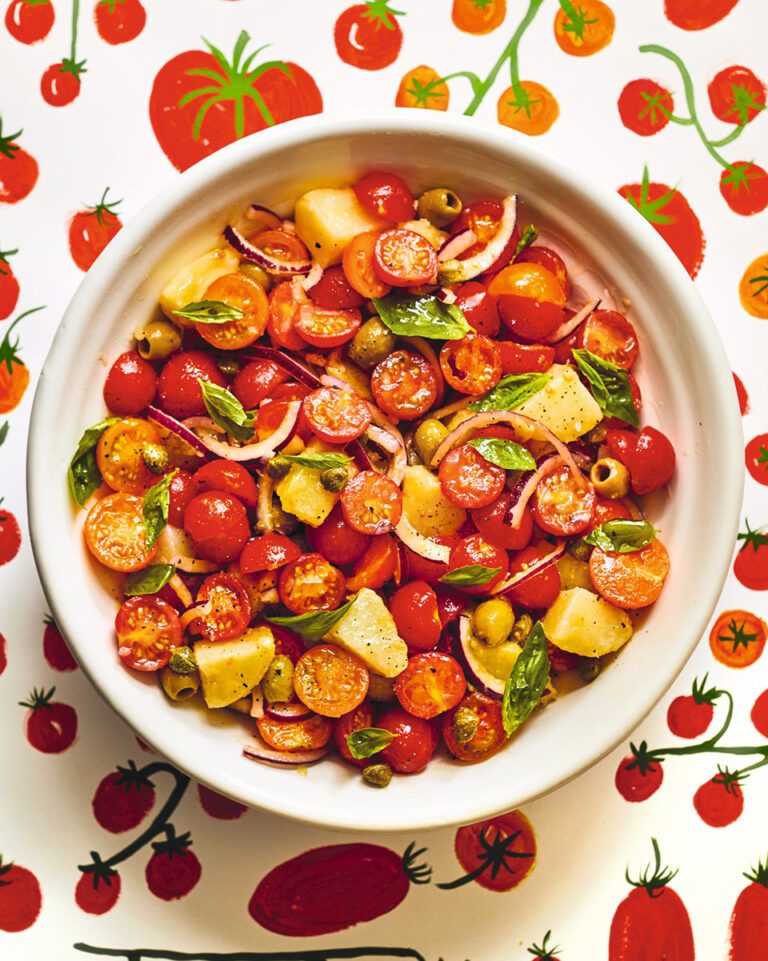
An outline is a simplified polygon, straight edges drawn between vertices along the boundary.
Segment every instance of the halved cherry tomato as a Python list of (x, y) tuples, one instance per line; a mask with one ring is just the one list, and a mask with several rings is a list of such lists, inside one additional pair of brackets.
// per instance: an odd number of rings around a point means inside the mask
[[(295, 272), (290, 269), (292, 264), (309, 260), (309, 252), (297, 234), (279, 228), (256, 232), (248, 237), (248, 242), (266, 255), (277, 266), (273, 268), (268, 271), (276, 277), (289, 276)], [(284, 272), (280, 268), (281, 264), (286, 266)]]
[(579, 328), (578, 346), (628, 371), (632, 367), (637, 357), (639, 349), (637, 336), (633, 326), (622, 313), (610, 310), (597, 310), (592, 313)]
[(241, 636), (247, 629), (252, 617), (252, 607), (248, 591), (242, 580), (236, 574), (219, 572), (206, 578), (197, 594), (196, 601), (198, 605), (205, 605), (210, 601), (211, 608), (209, 613), (200, 616), (192, 622), (194, 630), (212, 641), (221, 641), (228, 640)]
[(428, 651), (411, 657), (406, 668), (395, 680), (394, 691), (402, 707), (414, 716), (426, 719), (430, 719), (454, 707), (460, 702), (466, 691), (466, 680), (460, 664), (450, 655), (435, 651)]
[(255, 508), (258, 500), (258, 487), (252, 475), (242, 464), (224, 459), (218, 459), (207, 463), (198, 469), (192, 477), (197, 493), (214, 490), (228, 493), (236, 497), (248, 508)]
[(511, 496), (510, 491), (502, 491), (498, 498), (488, 505), (471, 511), (471, 518), (480, 534), (487, 540), (508, 550), (520, 550), (528, 546), (531, 540), (533, 532), (533, 514), (529, 505), (525, 507), (519, 527), (513, 529), (506, 520), (510, 512)]
[(391, 286), (383, 282), (376, 271), (374, 263), (374, 254), (379, 235), (377, 231), (369, 231), (356, 236), (349, 242), (344, 251), (342, 259), (342, 269), (351, 287), (366, 299), (381, 298), (390, 292)]
[(378, 274), (386, 283), (396, 287), (420, 286), (434, 280), (438, 266), (437, 253), (432, 243), (420, 234), (405, 228), (395, 228), (382, 232), (376, 243), (374, 253), (374, 265)]
[(500, 353), (502, 376), (532, 372), (546, 372), (555, 361), (555, 349), (549, 346), (536, 344), (519, 344), (508, 341), (496, 341), (496, 346)]
[(329, 349), (340, 346), (350, 341), (361, 325), (361, 315), (359, 309), (327, 309), (307, 304), (300, 309), (295, 329), (307, 343), (320, 349)]
[(494, 337), (498, 334), (500, 326), (500, 320), (495, 303), (489, 294), (485, 285), (477, 281), (469, 281), (454, 289), (456, 296), (455, 306), (462, 310), (468, 322), (476, 331), (489, 337)]
[(526, 248), (515, 257), (515, 263), (533, 263), (541, 265), (551, 272), (557, 278), (568, 300), (570, 296), (571, 286), (566, 266), (561, 256), (553, 249), (545, 246), (533, 245)]
[(605, 441), (611, 455), (622, 462), (629, 469), (632, 489), (638, 495), (647, 494), (664, 486), (672, 477), (676, 464), (676, 456), (673, 446), (665, 435), (654, 427), (646, 426), (638, 435), (629, 430), (615, 429), (608, 429)]
[(596, 496), (593, 485), (588, 482), (586, 486), (580, 486), (569, 465), (564, 465), (545, 476), (539, 483), (535, 493), (533, 509), (536, 522), (543, 530), (560, 537), (572, 537), (591, 528), (595, 510)]
[[(471, 229), (477, 237), (476, 243), (458, 257), (461, 260), (467, 259), (484, 250), (490, 240), (497, 234), (503, 211), (503, 202), (496, 199), (482, 199), (466, 206), (450, 227), (450, 235), (454, 236), (467, 229)], [(516, 227), (511, 238), (498, 258), (485, 273), (492, 274), (507, 266), (514, 257), (519, 238), (519, 232)]]
[(169, 485), (169, 495), (168, 524), (177, 527), (182, 527), (184, 520), (184, 512), (187, 506), (198, 492), (192, 480), (193, 475), (189, 471), (182, 469), (178, 469)]
[(281, 602), (294, 614), (302, 614), (322, 610), (335, 610), (342, 602), (345, 590), (345, 580), (343, 574), (320, 554), (307, 552), (281, 570), (278, 587)]
[[(513, 603), (532, 610), (546, 609), (552, 605), (560, 592), (561, 586), (560, 574), (555, 564), (550, 566), (512, 589), (507, 596)], [(513, 555), (510, 561), (509, 571), (510, 577), (526, 569), (549, 553), (548, 545), (531, 545)]]
[(364, 767), (371, 763), (368, 758), (354, 758), (349, 749), (347, 737), (354, 732), (373, 726), (373, 711), (369, 703), (364, 702), (355, 709), (340, 717), (334, 727), (334, 738), (338, 752), (344, 760), (358, 767)]
[[(254, 425), (256, 435), (261, 439), (265, 439), (273, 434), (284, 420), (291, 401), (302, 400), (309, 394), (310, 389), (303, 384), (291, 383), (283, 383), (274, 388), (270, 396), (259, 406)], [(313, 435), (302, 408), (300, 411), (296, 429), (299, 436), (306, 442)]]
[(308, 299), (304, 293), (296, 290), (290, 280), (276, 285), (269, 294), (269, 311), (267, 323), (267, 331), (273, 342), (278, 346), (291, 351), (303, 351), (306, 346), (305, 342), (296, 331), (296, 324), (302, 304), (309, 304)]
[(269, 307), (267, 297), (262, 286), (242, 273), (235, 272), (218, 278), (205, 290), (204, 300), (219, 301), (242, 311), (242, 318), (219, 324), (203, 323), (195, 323), (195, 329), (202, 338), (216, 348), (222, 350), (236, 350), (248, 347), (261, 337), (266, 329)]
[(97, 464), (104, 480), (113, 490), (141, 495), (157, 482), (158, 478), (146, 465), (142, 455), (146, 445), (161, 445), (161, 436), (156, 427), (150, 422), (133, 418), (124, 418), (117, 421), (105, 430), (98, 442), (96, 450)]
[(459, 568), (477, 565), (491, 569), (499, 569), (497, 574), (483, 584), (474, 586), (453, 585), (457, 590), (471, 594), (487, 594), (508, 575), (509, 559), (505, 550), (497, 544), (491, 543), (478, 533), (467, 536), (458, 541), (451, 550), (448, 570), (453, 571)]
[(218, 563), (225, 563), (235, 559), (240, 553), (250, 535), (250, 528), (245, 507), (237, 498), (230, 494), (217, 491), (207, 491), (194, 497), (187, 506), (184, 513), (184, 528), (194, 543), (196, 549), (200, 556)]
[(354, 593), (365, 587), (376, 590), (382, 587), (391, 580), (400, 583), (400, 557), (397, 545), (390, 535), (385, 534), (372, 538), (364, 554), (354, 566), (352, 576), (347, 578), (346, 587), (349, 592)]
[[(507, 741), (502, 719), (501, 702), (478, 692), (473, 692), (464, 697), (458, 706), (442, 719), (441, 732), (446, 746), (453, 756), (464, 762), (481, 762), (493, 754)], [(479, 719), (477, 731), (469, 741), (457, 741), (452, 724), (454, 713), (460, 708), (469, 708)]]
[(502, 374), (500, 351), (491, 339), (480, 333), (471, 332), (459, 340), (446, 341), (440, 352), (440, 366), (444, 376), (449, 385), (459, 392), (473, 396), (480, 396), (495, 387)]
[(318, 750), (327, 744), (333, 734), (333, 723), (327, 718), (315, 715), (299, 721), (284, 721), (272, 719), (266, 715), (256, 721), (259, 734), (267, 745), (275, 750), (289, 752)]
[(414, 774), (423, 770), (431, 759), (435, 749), (435, 743), (432, 725), (426, 720), (412, 715), (400, 708), (394, 708), (386, 712), (379, 720), (377, 726), (391, 732), (395, 736), (391, 743), (377, 756), (390, 765), (395, 772), (402, 774)]
[(312, 550), (321, 554), (333, 564), (345, 565), (354, 563), (362, 558), (371, 542), (370, 537), (356, 530), (346, 521), (340, 504), (336, 504), (324, 522), (317, 528), (306, 527), (307, 540)]
[(361, 472), (347, 482), (341, 492), (341, 505), (345, 519), (352, 528), (361, 533), (371, 535), (379, 535), (392, 531), (402, 516), (402, 491), (390, 478), (371, 470)]
[[(404, 553), (406, 576), (412, 580), (423, 580), (432, 585), (438, 585), (440, 577), (448, 572), (449, 568), (447, 562), (432, 561), (417, 554), (406, 547)], [(435, 535), (427, 539), (450, 548), (457, 542), (458, 538), (454, 536)]]
[(386, 220), (394, 222), (411, 220), (414, 215), (416, 203), (409, 186), (398, 176), (389, 172), (373, 172), (361, 178), (354, 187), (358, 200), (369, 212)]
[(341, 266), (332, 266), (325, 269), (319, 281), (310, 289), (309, 296), (315, 306), (330, 310), (358, 308), (363, 305), (365, 298), (351, 286)]
[(439, 613), (437, 593), (426, 582), (416, 580), (403, 585), (390, 598), (389, 607), (399, 635), (408, 645), (410, 650), (419, 651), (427, 651), (433, 649), (438, 643), (443, 627)]
[(222, 387), (226, 386), (226, 381), (215, 361), (213, 354), (198, 350), (182, 350), (172, 355), (163, 365), (158, 381), (157, 403), (162, 410), (178, 419), (207, 414), (199, 380), (208, 381)]
[(650, 605), (658, 599), (670, 566), (669, 554), (660, 540), (656, 539), (639, 550), (623, 554), (603, 551), (599, 548), (593, 549), (589, 563), (590, 578), (600, 595), (615, 606), (626, 609), (637, 609)]
[(467, 605), (466, 599), (457, 594), (450, 592), (442, 591), (436, 595), (440, 620), (443, 628), (456, 620), (465, 609)]
[(150, 672), (159, 670), (166, 666), (170, 659), (172, 648), (182, 645), (182, 631), (178, 614), (170, 604), (156, 595), (141, 595), (127, 598), (120, 607), (115, 620), (119, 656), (125, 665), (137, 671)]
[(551, 335), (564, 319), (565, 293), (555, 275), (545, 268), (537, 264), (515, 263), (504, 269), (494, 277), (488, 289), (491, 296), (495, 299), (501, 319), (516, 337), (529, 341), (539, 341)]
[(244, 575), (264, 571), (275, 571), (301, 556), (301, 550), (294, 542), (284, 535), (274, 532), (269, 532), (251, 539), (245, 544), (239, 559), (239, 569)]
[(320, 644), (311, 648), (302, 655), (294, 669), (293, 680), (294, 690), (300, 701), (317, 714), (327, 717), (337, 718), (352, 711), (363, 702), (368, 691), (369, 677), (367, 668), (357, 657), (336, 645), (330, 644)]
[(377, 405), (389, 416), (401, 420), (413, 420), (423, 415), (432, 407), (437, 396), (438, 382), (436, 374), (432, 367), (421, 355), (398, 349), (375, 366), (371, 379), (371, 389)]
[(602, 498), (598, 498), (595, 505), (595, 511), (592, 526), (593, 529), (611, 520), (618, 519), (629, 519), (633, 516), (628, 506), (624, 500), (606, 500)]
[(95, 558), (106, 567), (116, 571), (127, 573), (146, 568), (158, 553), (158, 545), (148, 549), (146, 545), (146, 532), (143, 521), (143, 499), (127, 493), (116, 493), (104, 497), (91, 507), (86, 519), (84, 531), (87, 546)]
[(466, 443), (449, 452), (440, 463), (439, 476), (443, 493), (454, 505), (465, 508), (480, 508), (493, 502), (502, 492), (506, 478), (506, 470), (489, 462), (476, 450)]
[(128, 351), (121, 354), (115, 361), (110, 369), (104, 384), (103, 391), (104, 402), (112, 413), (121, 416), (137, 416), (153, 401), (157, 386), (157, 375), (153, 366), (135, 351)]
[(275, 387), (288, 379), (288, 374), (272, 361), (260, 358), (250, 362), (237, 373), (232, 384), (231, 390), (246, 410), (254, 409), (272, 392)]
[(324, 441), (333, 444), (347, 443), (358, 438), (367, 430), (371, 423), (371, 413), (365, 401), (358, 395), (353, 392), (330, 387), (320, 387), (308, 394), (304, 400), (302, 410), (313, 432)]

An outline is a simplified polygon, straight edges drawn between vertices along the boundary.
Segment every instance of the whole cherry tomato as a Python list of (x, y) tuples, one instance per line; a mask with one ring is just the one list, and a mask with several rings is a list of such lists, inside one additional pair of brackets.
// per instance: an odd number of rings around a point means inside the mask
[(354, 758), (350, 751), (347, 740), (349, 735), (357, 731), (373, 726), (373, 711), (371, 706), (368, 702), (364, 702), (354, 709), (338, 718), (333, 734), (337, 749), (345, 761), (358, 767), (364, 767), (371, 763), (369, 758)]
[(246, 574), (256, 573), (264, 571), (274, 571), (296, 559), (300, 556), (301, 550), (294, 542), (284, 535), (276, 532), (268, 532), (251, 539), (245, 544), (239, 559), (239, 569), (241, 573)]
[[(413, 580), (423, 580), (432, 585), (439, 584), (439, 579), (450, 570), (447, 562), (434, 561), (423, 557), (405, 547), (405, 565), (407, 577)], [(457, 542), (457, 538), (453, 536), (436, 535), (427, 539), (444, 546), (451, 547)]]
[[(539, 610), (549, 608), (560, 592), (561, 586), (560, 574), (556, 566), (552, 565), (512, 589), (507, 595), (512, 602), (528, 609)], [(514, 575), (524, 570), (543, 557), (548, 553), (546, 547), (531, 545), (513, 555), (510, 561), (509, 574)]]
[(239, 371), (235, 377), (232, 386), (232, 392), (246, 410), (251, 410), (257, 407), (264, 399), (270, 395), (274, 388), (288, 379), (288, 374), (272, 361), (260, 358), (250, 362)]
[(192, 475), (188, 470), (178, 469), (170, 482), (169, 493), (168, 524), (177, 527), (182, 527), (184, 522), (184, 513), (188, 504), (198, 492), (192, 481)]
[(552, 248), (536, 245), (531, 245), (519, 253), (515, 259), (515, 263), (534, 263), (544, 267), (556, 277), (564, 291), (567, 300), (570, 296), (571, 287), (565, 263), (560, 255)]
[(437, 593), (425, 581), (410, 581), (398, 589), (390, 598), (389, 607), (399, 634), (408, 645), (410, 650), (425, 651), (433, 649), (439, 641), (443, 626), (440, 618)]
[(363, 557), (371, 542), (371, 538), (352, 527), (345, 519), (341, 504), (336, 504), (324, 522), (317, 528), (307, 528), (306, 533), (308, 543), (312, 550), (322, 555), (334, 564), (345, 565), (355, 563)]
[(220, 491), (228, 493), (239, 499), (248, 508), (256, 508), (258, 499), (258, 489), (253, 477), (250, 473), (242, 464), (222, 459), (207, 462), (193, 474), (193, 482), (198, 494), (205, 491)]
[(405, 182), (398, 176), (389, 172), (373, 172), (361, 178), (354, 187), (359, 202), (371, 213), (391, 222), (407, 221), (413, 218), (416, 206), (414, 196)]
[(394, 739), (380, 754), (382, 760), (389, 764), (395, 772), (403, 774), (418, 773), (426, 767), (434, 754), (435, 744), (432, 726), (427, 720), (413, 716), (401, 708), (395, 708), (386, 712), (379, 720), (377, 726), (394, 734)]
[(632, 489), (638, 495), (647, 494), (664, 486), (671, 478), (675, 470), (676, 458), (674, 448), (666, 436), (654, 427), (647, 426), (637, 435), (629, 431), (610, 429), (606, 435), (606, 443), (612, 456), (621, 461), (629, 470)]
[(476, 281), (469, 281), (454, 289), (456, 296), (455, 306), (462, 310), (468, 322), (476, 331), (489, 337), (494, 337), (498, 334), (500, 326), (500, 320), (495, 303), (483, 283)]
[(177, 352), (167, 360), (161, 371), (158, 383), (158, 404), (165, 412), (178, 419), (207, 414), (199, 381), (207, 381), (224, 388), (226, 382), (212, 355), (201, 351), (190, 350)]
[(107, 376), (103, 390), (104, 401), (111, 412), (121, 416), (134, 416), (139, 414), (153, 401), (157, 387), (157, 377), (154, 367), (134, 351), (127, 351), (120, 355), (113, 364)]
[(501, 319), (515, 336), (527, 341), (539, 341), (551, 335), (563, 321), (566, 297), (562, 287), (553, 273), (538, 264), (515, 263), (506, 268), (494, 277), (488, 288), (490, 294), (495, 300)]
[(322, 277), (309, 291), (309, 296), (313, 303), (318, 307), (331, 310), (358, 308), (363, 305), (365, 298), (351, 286), (341, 266), (331, 266), (324, 271)]
[(187, 506), (184, 513), (184, 528), (193, 541), (200, 556), (218, 563), (226, 563), (235, 559), (240, 553), (250, 535), (250, 528), (245, 507), (238, 499), (230, 494), (217, 491), (207, 491), (194, 497)]
[(342, 268), (349, 285), (361, 296), (367, 299), (385, 297), (390, 291), (392, 287), (388, 284), (384, 283), (376, 271), (374, 254), (379, 235), (375, 230), (357, 235), (347, 244), (342, 257)]

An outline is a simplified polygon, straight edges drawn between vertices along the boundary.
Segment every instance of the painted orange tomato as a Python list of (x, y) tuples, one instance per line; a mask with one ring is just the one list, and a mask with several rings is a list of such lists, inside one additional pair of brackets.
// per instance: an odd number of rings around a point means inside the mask
[(760, 319), (768, 319), (768, 252), (752, 260), (744, 272), (739, 283), (739, 298), (744, 309), (751, 315)]
[(479, 35), (490, 33), (498, 27), (504, 20), (507, 10), (506, 0), (454, 0), (452, 10), (452, 19), (455, 26), (459, 29), (470, 34)]
[(723, 665), (733, 668), (743, 668), (753, 664), (761, 657), (766, 643), (767, 629), (765, 622), (754, 614), (745, 610), (735, 609), (723, 611), (717, 618), (709, 634), (710, 648), (714, 657)]
[(555, 96), (543, 85), (535, 81), (524, 80), (505, 89), (499, 98), (497, 106), (497, 116), (500, 124), (532, 136), (537, 136), (546, 133), (558, 118), (560, 110)]
[(572, 14), (561, 7), (556, 14), (554, 24), (555, 37), (560, 49), (573, 56), (590, 56), (607, 46), (611, 41), (615, 27), (615, 17), (612, 9), (600, 0), (573, 0), (571, 6)]
[(395, 101), (395, 106), (447, 111), (449, 107), (450, 95), (447, 84), (441, 81), (440, 75), (431, 67), (424, 65), (420, 65), (408, 71), (400, 81)]

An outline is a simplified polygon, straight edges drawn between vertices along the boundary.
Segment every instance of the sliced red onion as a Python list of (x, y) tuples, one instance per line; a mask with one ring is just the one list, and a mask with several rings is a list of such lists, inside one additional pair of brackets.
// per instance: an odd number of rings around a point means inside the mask
[(179, 622), (183, 631), (193, 621), (199, 618), (203, 618), (209, 615), (213, 609), (213, 600), (210, 599), (204, 603), (189, 608), (180, 615)]
[(260, 684), (252, 691), (252, 702), (250, 712), (250, 716), (255, 719), (259, 719), (263, 718), (265, 714), (264, 699), (262, 690)]
[(265, 703), (264, 709), (265, 715), (275, 720), (288, 721), (299, 721), (311, 716), (312, 712), (300, 701), (295, 702), (269, 703)]
[(176, 594), (180, 602), (184, 608), (188, 608), (194, 603), (194, 599), (191, 593), (178, 574), (174, 573), (167, 583)]
[(511, 238), (516, 224), (517, 200), (515, 194), (504, 198), (502, 215), (497, 232), (484, 248), (476, 254), (463, 261), (454, 259), (443, 262), (438, 269), (438, 284), (449, 285), (470, 280), (488, 270), (500, 257)]
[(205, 446), (194, 433), (183, 424), (163, 411), (153, 406), (147, 407), (147, 416), (164, 428), (174, 433), (203, 457), (209, 458), (209, 453)]
[[(157, 561), (161, 563), (168, 564), (185, 573), (198, 574), (205, 574), (214, 572), (220, 569), (220, 565), (213, 562), (195, 557), (195, 549), (191, 540), (184, 530), (168, 523), (159, 535)], [(185, 605), (192, 603), (191, 598)]]
[(223, 431), (210, 418), (200, 417), (188, 418), (185, 422), (186, 427), (198, 429), (200, 441), (207, 449), (218, 457), (237, 462), (246, 462), (271, 458), (280, 447), (292, 436), (301, 408), (301, 400), (289, 402), (284, 418), (273, 434), (263, 440), (241, 446), (233, 446), (222, 440), (217, 439), (214, 435)]
[(597, 310), (601, 302), (601, 299), (593, 299), (586, 304), (576, 313), (570, 318), (562, 323), (552, 334), (542, 339), (545, 344), (554, 344), (562, 340), (570, 334), (592, 313)]
[(315, 286), (320, 280), (324, 273), (324, 269), (320, 264), (313, 260), (309, 273), (299, 281), (304, 291), (307, 292)]
[(467, 679), (484, 693), (495, 699), (502, 699), (506, 685), (504, 681), (489, 673), (479, 662), (472, 649), (471, 617), (463, 613), (459, 618), (459, 626), (458, 635), (454, 637), (453, 652), (464, 669)]
[(259, 477), (258, 488), (257, 511), (257, 522), (259, 530), (267, 533), (274, 531), (274, 524), (272, 518), (273, 484), (272, 480), (265, 471)]
[(354, 440), (347, 445), (345, 449), (348, 454), (353, 457), (356, 468), (361, 471), (372, 470), (373, 466), (367, 453), (359, 440)]
[(420, 556), (432, 561), (447, 564), (450, 558), (450, 547), (436, 542), (426, 537), (416, 530), (403, 512), (400, 520), (395, 528), (395, 533), (405, 546)]
[[(539, 484), (544, 477), (563, 466), (571, 467), (571, 463), (559, 454), (547, 454), (537, 465), (537, 470), (524, 475), (512, 489), (510, 502), (504, 522), (513, 529), (519, 528), (523, 518), (524, 510)], [(573, 459), (580, 468), (590, 465), (591, 460), (583, 454), (569, 449)]]
[(432, 369), (435, 374), (437, 385), (437, 392), (434, 404), (441, 404), (445, 393), (445, 380), (437, 355), (429, 342), (423, 338), (419, 337), (403, 337), (402, 340), (423, 356)]
[(453, 304), (457, 300), (457, 296), (455, 292), (449, 288), (445, 287), (438, 288), (436, 295), (437, 299), (442, 302), (448, 304)]
[(407, 459), (403, 437), (397, 431), (397, 436), (384, 428), (371, 424), (366, 434), (367, 438), (373, 443), (384, 449), (388, 453), (392, 455), (387, 475), (394, 483), (400, 486), (403, 480), (407, 463)]
[(256, 204), (251, 204), (246, 213), (246, 218), (255, 225), (256, 230), (269, 230), (281, 228), (283, 221), (276, 213), (269, 208)]
[(239, 355), (243, 360), (266, 359), (273, 362), (301, 383), (313, 389), (320, 387), (321, 382), (318, 376), (290, 355), (279, 349), (271, 346), (254, 344), (247, 351)]
[(448, 238), (438, 250), (438, 261), (441, 263), (448, 261), (457, 259), (460, 255), (473, 246), (477, 240), (477, 236), (473, 230), (466, 228), (455, 235)]
[(292, 752), (278, 751), (268, 747), (263, 741), (254, 741), (243, 748), (243, 755), (248, 759), (285, 766), (296, 766), (313, 763), (320, 760), (330, 752), (333, 747), (330, 743), (322, 748), (311, 751), (296, 751)]
[(567, 541), (563, 539), (555, 542), (552, 551), (532, 564), (525, 570), (517, 573), (507, 578), (494, 588), (490, 593), (495, 596), (502, 595), (506, 593), (547, 569), (566, 553)]
[(244, 258), (259, 265), (268, 272), (282, 276), (292, 276), (308, 274), (312, 265), (309, 259), (294, 261), (284, 261), (271, 257), (250, 242), (232, 226), (228, 225), (224, 229), (223, 234), (228, 243)]

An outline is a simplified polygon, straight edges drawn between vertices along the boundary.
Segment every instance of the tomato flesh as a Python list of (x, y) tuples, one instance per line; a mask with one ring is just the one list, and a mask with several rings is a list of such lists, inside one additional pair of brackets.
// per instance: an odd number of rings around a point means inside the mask
[(258, 732), (267, 745), (277, 751), (291, 752), (319, 750), (327, 744), (333, 734), (333, 725), (330, 719), (316, 715), (299, 721), (281, 721), (265, 716), (256, 720)]
[(496, 345), (500, 353), (500, 358), (503, 376), (533, 372), (546, 372), (555, 361), (555, 349), (549, 346), (534, 344), (519, 344), (508, 341), (497, 341)]
[(143, 494), (158, 481), (158, 477), (147, 467), (143, 457), (144, 447), (161, 445), (161, 436), (156, 427), (150, 422), (133, 418), (123, 418), (106, 429), (99, 440), (96, 450), (96, 460), (103, 479), (113, 490), (139, 495)]
[[(552, 564), (537, 574), (513, 588), (507, 595), (512, 602), (530, 610), (542, 610), (550, 607), (560, 593), (561, 585), (560, 574), (556, 566)], [(509, 574), (512, 576), (526, 569), (549, 553), (546, 547), (531, 545), (518, 552), (510, 559)]]
[(115, 629), (118, 640), (118, 654), (123, 663), (135, 670), (146, 672), (156, 671), (166, 666), (170, 659), (172, 648), (182, 645), (182, 630), (177, 612), (169, 603), (156, 596), (136, 596), (127, 598), (121, 606), (115, 620)]
[(376, 231), (361, 233), (353, 238), (345, 248), (342, 258), (342, 268), (349, 285), (362, 297), (368, 299), (385, 297), (391, 290), (391, 286), (383, 281), (376, 271), (374, 255), (379, 235)]
[(270, 273), (278, 277), (295, 275), (296, 271), (295, 267), (297, 263), (304, 263), (309, 261), (309, 252), (298, 236), (285, 230), (280, 228), (260, 231), (249, 236), (247, 241), (259, 250), (275, 264), (268, 269)]
[(365, 665), (356, 657), (340, 647), (332, 644), (320, 644), (309, 649), (299, 660), (295, 667), (293, 677), (294, 690), (300, 701), (317, 714), (327, 717), (337, 718), (352, 711), (362, 703), (368, 691), (369, 675)]
[(340, 606), (344, 596), (345, 580), (342, 573), (318, 553), (302, 555), (281, 570), (278, 587), (281, 602), (294, 614), (301, 614), (322, 610), (334, 610)]
[(341, 493), (341, 506), (345, 520), (354, 530), (367, 535), (380, 535), (392, 531), (400, 520), (402, 513), (402, 493), (399, 487), (389, 478), (374, 471), (363, 471), (347, 482)]
[(435, 402), (438, 390), (437, 376), (433, 368), (421, 355), (398, 349), (375, 366), (371, 379), (371, 389), (377, 405), (390, 417), (400, 420), (411, 420), (419, 418), (429, 410)]
[(261, 337), (266, 329), (269, 307), (267, 297), (262, 286), (252, 279), (241, 273), (232, 273), (216, 279), (207, 289), (203, 299), (209, 301), (219, 301), (242, 311), (242, 316), (238, 319), (219, 324), (195, 323), (195, 329), (199, 336), (216, 348), (222, 350), (236, 350), (248, 347)]
[(275, 571), (299, 557), (301, 553), (300, 548), (286, 536), (275, 532), (269, 532), (253, 538), (246, 543), (239, 558), (239, 569), (241, 573), (248, 574), (264, 571)]
[(456, 506), (464, 508), (478, 508), (486, 506), (498, 498), (504, 487), (506, 476), (505, 470), (489, 462), (476, 450), (467, 443), (451, 450), (443, 459), (439, 468), (439, 476), (443, 493)]
[(455, 659), (447, 654), (435, 651), (428, 651), (411, 657), (406, 668), (397, 678), (394, 685), (395, 693), (403, 708), (413, 715), (428, 720), (456, 706), (464, 696), (466, 689), (466, 680), (461, 667)]
[(319, 437), (329, 443), (343, 444), (356, 439), (366, 432), (371, 423), (371, 413), (365, 402), (356, 394), (349, 391), (328, 387), (321, 387), (311, 392), (304, 400), (302, 410), (313, 432)]
[(633, 326), (622, 313), (609, 310), (599, 310), (593, 312), (580, 327), (578, 339), (579, 346), (625, 370), (629, 370), (637, 358), (639, 349), (637, 336)]
[(315, 306), (305, 305), (300, 309), (295, 329), (307, 343), (321, 349), (329, 349), (340, 346), (352, 339), (361, 324), (360, 310), (355, 309), (342, 309), (338, 308), (328, 309)]
[(660, 540), (656, 539), (639, 550), (624, 554), (607, 552), (595, 547), (590, 557), (589, 566), (590, 577), (596, 589), (603, 598), (618, 607), (626, 609), (637, 609), (648, 606), (658, 599), (670, 566), (668, 553)]
[[(459, 256), (458, 260), (465, 260), (484, 250), (488, 243), (497, 234), (503, 211), (503, 202), (497, 199), (482, 199), (466, 206), (450, 227), (450, 236), (455, 236), (467, 229), (471, 229), (477, 238), (476, 242)], [(487, 270), (485, 274), (493, 274), (507, 266), (514, 257), (519, 238), (519, 232), (516, 227), (510, 239), (497, 259)]]
[(481, 534), (472, 534), (458, 541), (451, 550), (449, 562), (449, 570), (453, 571), (459, 568), (477, 565), (494, 570), (498, 567), (498, 572), (484, 583), (473, 586), (456, 584), (453, 585), (456, 589), (466, 593), (477, 594), (486, 594), (503, 581), (507, 574), (509, 566), (509, 559), (505, 549), (497, 544), (488, 542)]
[(571, 292), (571, 286), (566, 266), (561, 256), (552, 248), (536, 245), (531, 245), (519, 253), (515, 259), (515, 263), (532, 263), (542, 266), (555, 276), (568, 299)]
[(102, 498), (90, 508), (84, 528), (86, 543), (93, 556), (104, 566), (115, 571), (126, 573), (143, 569), (151, 563), (158, 551), (158, 546), (146, 547), (146, 532), (143, 521), (143, 499), (126, 493), (116, 493)]
[(389, 607), (399, 634), (408, 645), (410, 651), (428, 651), (435, 647), (439, 642), (443, 626), (439, 612), (437, 595), (433, 588), (424, 581), (413, 581), (399, 588), (390, 598)]
[(393, 578), (396, 583), (400, 583), (400, 556), (397, 544), (390, 535), (384, 534), (371, 539), (368, 547), (363, 555), (355, 565), (351, 577), (347, 578), (347, 591), (356, 592), (365, 587), (376, 590), (382, 587)]
[(252, 607), (249, 594), (243, 581), (234, 574), (220, 572), (207, 577), (197, 594), (196, 601), (198, 605), (210, 605), (210, 612), (203, 614), (192, 622), (194, 630), (212, 641), (226, 641), (240, 636), (247, 630), (252, 614)]
[(448, 384), (461, 393), (473, 396), (480, 396), (495, 387), (501, 376), (502, 371), (500, 351), (494, 342), (484, 335), (473, 332), (459, 340), (447, 341), (440, 350), (440, 367)]
[(309, 302), (304, 293), (296, 289), (291, 282), (286, 281), (274, 287), (269, 295), (269, 310), (267, 324), (267, 332), (274, 343), (279, 347), (298, 352), (303, 351), (307, 344), (295, 329), (301, 307)]
[(589, 482), (586, 487), (581, 486), (567, 464), (544, 476), (535, 491), (533, 509), (536, 522), (542, 529), (559, 537), (572, 537), (591, 528), (595, 510), (596, 496), (593, 485)]
[(426, 238), (414, 231), (403, 228), (397, 228), (383, 232), (377, 240), (374, 251), (374, 266), (381, 279), (390, 286), (401, 287), (417, 286), (434, 281), (438, 263), (436, 250)]
[(321, 279), (309, 290), (309, 296), (315, 306), (329, 310), (344, 310), (362, 307), (365, 297), (352, 287), (341, 266), (332, 266), (324, 270)]

